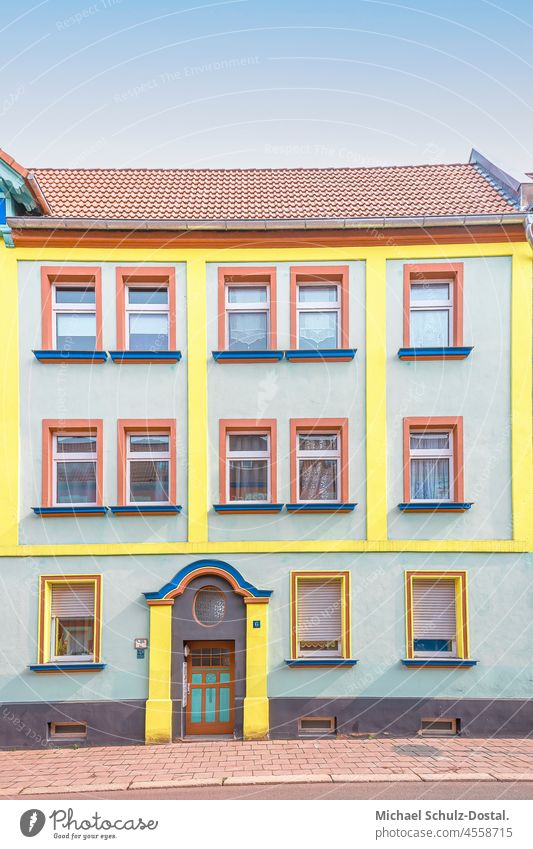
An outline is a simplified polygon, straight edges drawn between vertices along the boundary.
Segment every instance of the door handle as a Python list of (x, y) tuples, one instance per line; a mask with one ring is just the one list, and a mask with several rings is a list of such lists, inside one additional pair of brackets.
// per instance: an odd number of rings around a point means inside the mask
[(190, 685), (188, 682), (187, 687), (187, 695), (190, 695)]

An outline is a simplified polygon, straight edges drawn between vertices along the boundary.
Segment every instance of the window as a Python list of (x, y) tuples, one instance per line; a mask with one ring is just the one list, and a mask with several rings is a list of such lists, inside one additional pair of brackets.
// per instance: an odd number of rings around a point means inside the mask
[(67, 286), (55, 285), (52, 287), (53, 307), (53, 346), (55, 350), (86, 350), (96, 350), (96, 294), (93, 286)]
[(98, 663), (100, 659), (101, 631), (101, 594), (102, 582), (101, 575), (50, 575), (40, 577), (39, 592), (39, 617), (38, 656), (40, 664), (47, 663)]
[(226, 603), (225, 594), (219, 589), (215, 587), (204, 587), (196, 593), (193, 606), (194, 615), (199, 624), (207, 627), (211, 627), (218, 624), (225, 619), (226, 611)]
[(463, 345), (463, 263), (428, 264), (404, 265), (404, 343), (405, 347), (424, 348), (444, 348)]
[(42, 329), (42, 345), (44, 350), (77, 351), (95, 351), (102, 348), (101, 272), (99, 268), (81, 267), (42, 267), (41, 272)]
[(411, 485), (410, 500), (423, 501), (446, 501), (453, 500), (453, 453), (452, 436), (450, 431), (422, 431), (410, 430), (410, 475)]
[(276, 422), (272, 420), (220, 420), (220, 504), (272, 504), (276, 497)]
[(132, 433), (127, 434), (127, 503), (132, 504), (169, 503), (170, 462), (170, 436), (168, 432), (159, 434), (151, 433), (138, 434)]
[(118, 420), (118, 488), (119, 504), (125, 506), (130, 505), (139, 507), (175, 504), (176, 498), (175, 459), (176, 454), (175, 437), (175, 420)]
[(340, 440), (338, 432), (329, 432), (319, 433), (315, 431), (310, 433), (298, 432), (297, 460), (298, 472), (297, 478), (298, 490), (298, 501), (338, 501), (340, 489)]
[(291, 610), (292, 620), (292, 658), (347, 658), (350, 652), (349, 615), (350, 598), (349, 593), (349, 572), (301, 572), (292, 574), (291, 594), (292, 598)]
[(464, 496), (463, 473), (463, 433), (462, 418), (417, 418), (404, 419), (404, 499), (406, 503), (423, 502), (444, 502), (454, 503), (463, 502)]
[(249, 501), (270, 502), (269, 484), (270, 446), (269, 432), (235, 433), (228, 431), (227, 436), (227, 476), (227, 491), (226, 496), (228, 502), (245, 502)]
[(167, 287), (133, 287), (127, 286), (126, 313), (127, 351), (148, 351), (169, 350), (169, 296)]
[(427, 281), (411, 283), (410, 288), (410, 343), (412, 347), (447, 347), (453, 344), (453, 316), (452, 281)]
[(267, 287), (238, 286), (227, 285), (226, 289), (227, 349), (235, 351), (248, 351), (267, 350), (269, 333), (269, 307)]
[(347, 501), (348, 491), (347, 460), (347, 419), (326, 420), (291, 420), (291, 499), (296, 503), (319, 502), (339, 503)]
[(305, 267), (291, 268), (291, 347), (301, 350), (322, 350), (342, 348), (348, 346), (348, 267), (343, 266), (321, 267)]
[(311, 286), (302, 284), (297, 286), (298, 294), (297, 313), (298, 335), (298, 349), (330, 349), (338, 347), (340, 308), (339, 286), (335, 285)]
[(117, 268), (117, 347), (121, 350), (136, 352), (158, 353), (176, 349), (176, 334), (175, 313), (176, 309), (175, 282), (175, 269), (171, 267), (140, 267)]
[(51, 585), (51, 639), (50, 658), (54, 661), (63, 661), (67, 660), (92, 662), (94, 658), (94, 583), (80, 583), (70, 585), (63, 583)]
[(79, 434), (71, 435), (57, 432), (53, 436), (53, 507), (64, 504), (77, 505), (97, 505), (97, 442), (95, 433)]
[(408, 658), (435, 659), (459, 659), (468, 657), (468, 650), (466, 596), (466, 572), (407, 572)]
[(44, 420), (43, 425), (42, 498), (44, 507), (78, 506), (85, 507), (102, 505), (102, 495), (103, 473), (102, 465), (103, 453), (102, 424), (101, 420)]
[(243, 352), (274, 350), (276, 346), (275, 285), (275, 268), (219, 268), (219, 346), (221, 350)]

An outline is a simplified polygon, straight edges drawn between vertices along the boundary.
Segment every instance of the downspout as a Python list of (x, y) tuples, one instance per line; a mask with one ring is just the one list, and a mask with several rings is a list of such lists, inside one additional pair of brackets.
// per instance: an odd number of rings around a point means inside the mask
[(0, 234), (2, 237), (6, 248), (13, 248), (15, 247), (11, 228), (6, 224), (0, 224)]
[(527, 214), (524, 221), (525, 233), (527, 240), (529, 243), (532, 250), (533, 250), (533, 214)]

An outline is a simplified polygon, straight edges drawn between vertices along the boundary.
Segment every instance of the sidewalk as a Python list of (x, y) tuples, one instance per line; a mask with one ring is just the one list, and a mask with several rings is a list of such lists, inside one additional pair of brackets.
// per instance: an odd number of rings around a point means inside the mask
[(533, 739), (381, 738), (242, 742), (233, 741), (215, 742), (200, 741), (157, 746), (146, 746), (64, 749), (0, 752), (0, 796), (23, 794), (35, 797), (45, 794), (209, 785), (349, 781), (533, 781)]

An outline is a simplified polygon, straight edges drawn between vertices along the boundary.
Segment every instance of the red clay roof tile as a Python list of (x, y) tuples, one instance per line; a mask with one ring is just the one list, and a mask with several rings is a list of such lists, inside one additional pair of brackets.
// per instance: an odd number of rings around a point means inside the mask
[(495, 214), (515, 212), (515, 205), (487, 180), (476, 166), (471, 164), (349, 168), (179, 170), (175, 169), (32, 169), (54, 217), (144, 220), (188, 220), (331, 219)]

